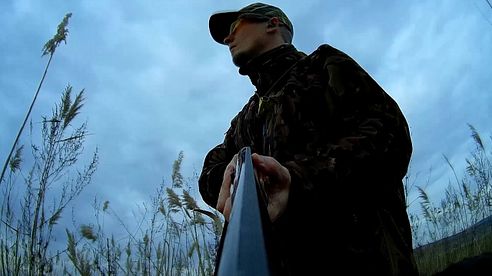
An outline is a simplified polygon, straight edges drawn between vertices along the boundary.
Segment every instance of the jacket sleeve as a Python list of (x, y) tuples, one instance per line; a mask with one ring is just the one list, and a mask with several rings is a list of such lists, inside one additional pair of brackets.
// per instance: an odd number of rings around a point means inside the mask
[(201, 174), (199, 180), (199, 190), (201, 194), (204, 201), (209, 205), (214, 208), (216, 206), (219, 193), (225, 168), (228, 164), (226, 150), (223, 143), (210, 150), (206, 156)]
[(233, 140), (233, 134), (237, 119), (235, 118), (231, 121), (231, 126), (227, 132), (223, 143), (218, 145), (208, 152), (205, 158), (201, 174), (199, 178), (199, 190), (204, 201), (209, 205), (215, 209), (222, 182), (224, 172), (226, 167), (234, 155), (238, 151), (234, 145)]

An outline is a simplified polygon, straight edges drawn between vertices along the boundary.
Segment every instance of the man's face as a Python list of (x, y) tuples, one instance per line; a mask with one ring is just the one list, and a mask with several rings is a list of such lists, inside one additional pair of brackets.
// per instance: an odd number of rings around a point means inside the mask
[(231, 24), (230, 34), (224, 39), (224, 43), (228, 45), (234, 64), (239, 67), (245, 65), (248, 61), (264, 52), (268, 37), (267, 34), (267, 22), (257, 22), (246, 19), (239, 19)]

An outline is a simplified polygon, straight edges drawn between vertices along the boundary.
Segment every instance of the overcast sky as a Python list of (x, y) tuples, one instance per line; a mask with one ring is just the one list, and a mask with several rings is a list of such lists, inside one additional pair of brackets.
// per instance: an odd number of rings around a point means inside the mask
[[(0, 111), (0, 154), (2, 165), (9, 151), (39, 82), (48, 58), (40, 55), (44, 43), (55, 34), (57, 26), (66, 13), (72, 12), (67, 43), (57, 49), (46, 80), (32, 114), (33, 123), (40, 123), (42, 115), (49, 115), (68, 83), (77, 91), (85, 89), (86, 102), (79, 117), (89, 125), (85, 149), (88, 155), (98, 147), (100, 163), (94, 179), (81, 196), (83, 201), (92, 201), (94, 197), (110, 201), (113, 208), (123, 214), (148, 199), (163, 179), (169, 183), (172, 165), (180, 150), (184, 152), (183, 174), (188, 177), (200, 172), (203, 160), (208, 150), (221, 142), (232, 118), (241, 108), (254, 91), (249, 79), (239, 75), (231, 61), (227, 48), (214, 42), (208, 33), (208, 18), (213, 12), (240, 8), (252, 2), (219, 0), (161, 0), (123, 1), (111, 0), (61, 1), (4, 0), (0, 2)], [(294, 46), (308, 54), (325, 42), (349, 54), (398, 102), (410, 125), (414, 148), (410, 174), (422, 187), (430, 177), (428, 191), (437, 197), (452, 176), (442, 156), (446, 155), (460, 172), (464, 166), (464, 159), (473, 148), (467, 123), (474, 125), (488, 144), (492, 128), (489, 119), (492, 115), (492, 69), (492, 9), (485, 0), (385, 0), (375, 1), (363, 0), (273, 1), (267, 2), (281, 7), (294, 24)], [(77, 208), (77, 216), (90, 218), (91, 209)]]

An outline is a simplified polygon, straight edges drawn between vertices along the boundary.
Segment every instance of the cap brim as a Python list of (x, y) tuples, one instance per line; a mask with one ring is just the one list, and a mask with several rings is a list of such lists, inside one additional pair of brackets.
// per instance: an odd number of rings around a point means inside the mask
[(225, 45), (224, 40), (229, 34), (230, 30), (230, 27), (233, 22), (237, 20), (237, 19), (241, 13), (239, 12), (224, 12), (218, 13), (212, 15), (209, 20), (209, 25), (210, 33), (213, 39), (217, 42)]

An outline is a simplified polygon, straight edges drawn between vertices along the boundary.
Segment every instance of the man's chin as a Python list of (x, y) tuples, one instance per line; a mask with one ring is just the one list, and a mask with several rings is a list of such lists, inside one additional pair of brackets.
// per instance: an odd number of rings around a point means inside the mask
[(251, 58), (247, 55), (240, 53), (233, 55), (232, 58), (233, 63), (238, 67), (241, 67), (247, 64), (250, 59)]

